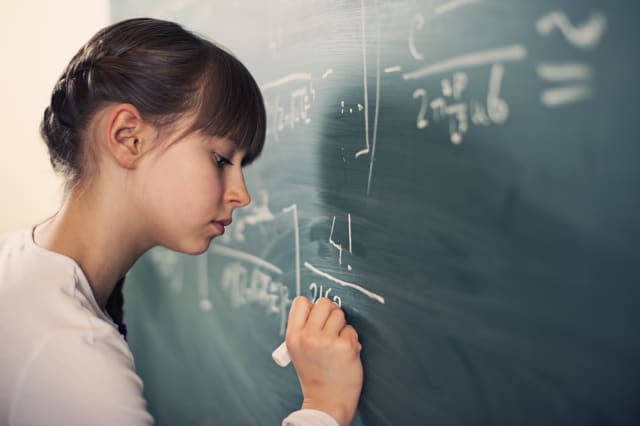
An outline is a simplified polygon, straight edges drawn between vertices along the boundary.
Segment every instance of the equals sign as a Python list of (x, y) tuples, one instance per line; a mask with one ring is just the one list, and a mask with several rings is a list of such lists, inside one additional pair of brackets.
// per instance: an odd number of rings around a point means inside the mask
[(540, 98), (542, 103), (548, 107), (557, 107), (581, 101), (591, 96), (591, 88), (589, 84), (592, 74), (591, 69), (588, 65), (581, 63), (569, 63), (555, 64), (543, 63), (538, 65), (536, 70), (539, 77), (546, 81), (556, 83), (565, 83), (565, 86), (551, 88), (543, 91)]

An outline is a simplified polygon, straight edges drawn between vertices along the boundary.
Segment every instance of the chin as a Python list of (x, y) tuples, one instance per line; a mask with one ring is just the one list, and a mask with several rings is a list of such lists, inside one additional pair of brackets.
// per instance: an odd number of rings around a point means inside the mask
[(191, 255), (199, 255), (205, 253), (208, 249), (213, 238), (205, 238), (201, 239), (188, 241), (177, 243), (175, 247), (168, 247), (171, 249), (178, 252)]
[(205, 253), (209, 248), (209, 246), (212, 240), (208, 240), (205, 244), (198, 246), (196, 246), (192, 247), (192, 250), (186, 251), (187, 254), (198, 255)]

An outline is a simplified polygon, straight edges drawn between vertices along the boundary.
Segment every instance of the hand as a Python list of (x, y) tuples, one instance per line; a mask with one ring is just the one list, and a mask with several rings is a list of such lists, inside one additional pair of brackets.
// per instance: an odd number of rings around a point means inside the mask
[(363, 382), (363, 370), (360, 358), (361, 345), (358, 340), (358, 336), (354, 328), (346, 323), (344, 313), (336, 304), (323, 297), (313, 304), (305, 297), (299, 296), (292, 303), (285, 340), (291, 360), (296, 370), (304, 398), (302, 408), (310, 408), (324, 411), (336, 419), (341, 426), (349, 425), (355, 413)]

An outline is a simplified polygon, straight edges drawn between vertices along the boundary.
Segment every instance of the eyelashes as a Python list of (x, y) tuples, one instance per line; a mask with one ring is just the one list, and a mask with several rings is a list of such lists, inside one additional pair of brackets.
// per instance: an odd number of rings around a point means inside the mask
[(232, 165), (231, 161), (230, 161), (226, 158), (214, 152), (213, 156), (214, 162), (218, 168), (222, 168), (226, 165)]

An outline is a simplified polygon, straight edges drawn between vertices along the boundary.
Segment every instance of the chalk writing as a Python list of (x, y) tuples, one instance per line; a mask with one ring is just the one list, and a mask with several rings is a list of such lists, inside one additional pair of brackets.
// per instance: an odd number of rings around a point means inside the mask
[(361, 285), (354, 283), (345, 281), (337, 278), (332, 275), (322, 271), (317, 268), (308, 262), (303, 263), (306, 268), (315, 274), (325, 278), (344, 287), (351, 288), (382, 304), (386, 303), (385, 302), (384, 298), (380, 295), (368, 290)]
[(380, 63), (381, 59), (381, 33), (380, 14), (378, 8), (378, 3), (374, 2), (376, 21), (376, 74), (375, 107), (372, 142), (370, 143), (368, 85), (367, 65), (366, 42), (365, 19), (365, 1), (361, 0), (361, 19), (362, 41), (363, 69), (364, 103), (365, 129), (365, 141), (366, 147), (355, 153), (355, 159), (363, 155), (370, 154), (369, 164), (369, 168), (366, 194), (370, 193), (373, 174), (373, 168), (375, 157), (380, 106), (380, 73), (381, 67)]
[(355, 106), (348, 106), (346, 105), (344, 100), (340, 102), (340, 110), (341, 114), (344, 114), (346, 110), (348, 114), (353, 114), (355, 108), (356, 112), (360, 112), (363, 111), (364, 107), (363, 105), (359, 103), (355, 104)]
[(505, 100), (500, 97), (500, 90), (504, 72), (504, 66), (501, 64), (494, 64), (491, 69), (490, 79), (487, 98), (487, 104), (488, 116), (494, 123), (501, 124), (505, 122), (509, 114), (509, 106)]
[(567, 86), (545, 90), (541, 95), (541, 102), (548, 107), (556, 107), (565, 105), (587, 99), (591, 96), (591, 90), (588, 86), (580, 85), (575, 85), (573, 86)]
[(311, 299), (314, 304), (320, 297), (325, 297), (330, 299), (340, 307), (342, 307), (342, 302), (340, 296), (334, 295), (332, 299), (330, 293), (332, 292), (332, 288), (324, 288), (323, 285), (318, 286), (318, 283), (312, 282), (309, 287), (310, 292), (311, 291), (312, 295)]
[(200, 299), (199, 304), (200, 309), (204, 312), (208, 312), (212, 310), (213, 306), (212, 302), (209, 295), (208, 272), (208, 259), (207, 252), (198, 256), (197, 283), (198, 281), (198, 294)]
[(420, 61), (424, 59), (424, 55), (420, 52), (418, 50), (416, 46), (416, 33), (422, 30), (424, 26), (424, 18), (421, 14), (417, 14), (414, 18), (412, 24), (409, 34), (408, 41), (408, 48), (410, 53), (413, 58)]
[[(541, 80), (552, 83), (565, 84), (564, 86), (556, 86), (543, 90), (540, 96), (541, 103), (550, 108), (560, 107), (588, 99), (592, 94), (591, 80), (592, 74), (592, 69), (587, 63), (575, 62), (562, 63), (552, 62), (542, 62), (536, 66), (536, 71)], [(552, 35), (554, 29), (559, 29), (565, 39), (572, 46), (584, 50), (594, 49), (600, 42), (606, 29), (606, 16), (599, 12), (593, 12), (587, 22), (580, 26), (574, 26), (563, 11), (553, 11), (536, 20), (536, 28), (538, 33), (544, 36)]]
[(280, 335), (284, 335), (288, 307), (291, 303), (288, 287), (281, 282), (275, 280), (268, 274), (261, 270), (258, 266), (253, 266), (250, 270), (241, 263), (236, 261), (236, 262), (227, 263), (224, 267), (221, 278), (222, 288), (227, 291), (230, 297), (231, 305), (235, 307), (250, 304), (256, 304), (265, 308), (265, 314), (279, 316), (280, 322)]
[(537, 66), (536, 70), (539, 77), (544, 80), (551, 82), (559, 82), (577, 80), (589, 80), (592, 75), (592, 71), (591, 67), (583, 63), (542, 63)]
[[(527, 56), (527, 49), (521, 44), (512, 44), (463, 54), (423, 66), (413, 71), (403, 73), (402, 78), (408, 81), (422, 79), (441, 74), (452, 72), (452, 76), (440, 80), (440, 93), (431, 99), (426, 88), (416, 88), (413, 92), (413, 98), (420, 101), (416, 122), (417, 129), (426, 129), (432, 121), (436, 122), (448, 119), (450, 140), (454, 144), (461, 144), (470, 124), (487, 126), (492, 123), (501, 124), (507, 120), (509, 113), (509, 106), (500, 94), (501, 85), (504, 74), (504, 63), (524, 60)], [(463, 94), (470, 84), (468, 74), (461, 70), (491, 65), (486, 101), (484, 106), (478, 99), (463, 99)], [(424, 17), (420, 14), (416, 14), (411, 25), (408, 38), (409, 52), (414, 59), (422, 61), (425, 57), (417, 48), (416, 33), (424, 29)], [(436, 7), (436, 14), (442, 14), (466, 5), (477, 3), (473, 0), (453, 0)]]
[(580, 26), (574, 26), (563, 11), (553, 11), (539, 19), (536, 23), (536, 28), (539, 33), (546, 36), (551, 34), (557, 28), (569, 43), (578, 48), (589, 49), (596, 47), (602, 38), (606, 28), (606, 18), (604, 14), (600, 12), (593, 12), (587, 22)]
[[(342, 253), (343, 249), (342, 244), (336, 243), (333, 239), (333, 235), (335, 227), (336, 216), (333, 216), (333, 219), (330, 232), (329, 239), (329, 244), (335, 248), (339, 252), (338, 259), (339, 264), (342, 265)], [(347, 215), (348, 223), (348, 250), (351, 255), (352, 253), (352, 242), (351, 219), (351, 215), (349, 214)], [(352, 269), (350, 263), (347, 267), (350, 272)]]
[[(418, 83), (409, 93), (416, 104), (415, 126), (419, 131), (441, 123), (448, 126), (449, 140), (454, 145), (461, 145), (473, 126), (504, 125), (512, 113), (508, 92), (504, 93), (511, 68), (526, 66), (529, 50), (525, 45), (508, 41), (495, 46), (454, 54), (429, 62), (424, 37), (429, 26), (425, 17), (440, 17), (468, 6), (481, 4), (482, 0), (444, 0), (435, 2), (430, 15), (416, 13), (409, 17), (409, 29), (405, 34), (409, 57), (414, 65), (393, 63), (381, 67), (381, 24), (376, 1), (360, 0), (359, 19), (360, 45), (362, 59), (362, 99), (347, 100), (338, 98), (329, 101), (344, 119), (361, 114), (360, 118), (364, 123), (364, 140), (356, 140), (355, 160), (369, 155), (368, 195), (371, 189), (379, 117), (381, 73), (390, 79), (400, 79), (408, 84)], [(324, 66), (319, 69), (285, 74), (261, 84), (268, 115), (267, 136), (277, 140), (283, 132), (311, 124), (318, 95), (342, 73), (332, 67)], [(282, 270), (256, 256), (218, 245), (213, 251), (235, 259), (223, 270), (223, 286), (229, 293), (233, 305), (253, 303), (264, 306), (266, 313), (283, 315), (282, 307), (290, 303), (288, 288), (281, 281)], [(540, 100), (546, 107), (557, 107), (582, 101), (591, 97), (594, 71), (587, 60), (562, 61), (556, 58), (534, 64), (536, 77), (552, 86), (542, 89)], [(586, 51), (594, 49), (601, 43), (607, 27), (607, 20), (602, 12), (593, 12), (582, 22), (573, 24), (565, 12), (551, 9), (534, 22), (537, 34), (543, 37), (558, 35), (573, 47)], [(279, 214), (290, 214), (295, 237), (293, 250), (296, 268), (296, 294), (300, 294), (301, 272), (299, 224), (299, 209), (297, 204), (275, 211), (270, 210), (268, 193), (264, 190), (235, 222), (233, 228), (223, 237), (223, 241), (245, 243), (251, 226), (267, 229)], [(350, 288), (382, 304), (385, 298), (360, 285), (320, 270), (309, 262), (304, 262), (303, 267), (317, 277), (307, 283), (314, 299), (328, 297), (341, 304), (343, 299), (336, 292), (336, 286)], [(353, 273), (353, 242), (351, 213), (346, 213), (346, 234), (337, 216), (333, 216), (328, 236), (321, 234), (322, 242), (332, 248), (336, 263), (342, 271)], [(279, 24), (274, 26), (268, 41), (269, 47), (277, 50), (283, 44), (283, 29)], [(205, 290), (208, 286), (202, 278), (200, 286), (201, 310), (213, 309)], [(371, 82), (375, 68), (375, 115), (371, 109), (374, 103)], [(368, 10), (369, 4), (375, 8), (375, 14)], [(204, 262), (199, 268), (206, 270)]]
[[(291, 302), (289, 287), (279, 278), (284, 273), (279, 267), (255, 255), (233, 248), (215, 243), (211, 248), (212, 252), (236, 260), (230, 263), (225, 264), (221, 277), (222, 289), (229, 294), (231, 305), (235, 307), (250, 304), (256, 304), (265, 308), (265, 315), (279, 315), (280, 335), (284, 334), (288, 309)], [(271, 222), (276, 218), (268, 206), (268, 195), (265, 190), (261, 202), (238, 222), (244, 225), (240, 232), (241, 238), (235, 238), (245, 242), (244, 226)], [(295, 240), (296, 276), (296, 295), (300, 295), (300, 250), (298, 216), (297, 205), (294, 204), (281, 210), (282, 214), (291, 214), (293, 224)]]
[(395, 66), (385, 67), (384, 70), (385, 73), (391, 73), (398, 72), (402, 70), (402, 67), (398, 65), (399, 66)]
[(466, 73), (458, 71), (453, 74), (451, 78), (445, 78), (441, 80), (441, 88), (440, 95), (429, 101), (428, 93), (425, 88), (418, 88), (413, 93), (413, 98), (421, 100), (415, 126), (419, 129), (425, 129), (430, 123), (429, 118), (436, 122), (447, 119), (449, 124), (450, 141), (455, 144), (460, 144), (469, 128), (470, 122), (476, 125), (488, 125), (492, 122), (498, 124), (502, 124), (507, 120), (509, 113), (509, 107), (506, 101), (501, 98), (500, 92), (501, 84), (504, 73), (504, 65), (495, 63), (491, 68), (485, 106), (475, 99), (464, 100), (463, 95), (469, 84), (469, 79)]
[[(266, 136), (279, 140), (279, 134), (288, 129), (293, 129), (301, 124), (307, 124), (311, 122), (311, 115), (310, 111), (316, 98), (316, 93), (314, 88), (312, 74), (303, 72), (288, 74), (278, 79), (261, 84), (261, 88), (265, 96), (264, 102), (267, 113), (267, 125)], [(322, 77), (326, 78), (328, 72), (333, 70), (327, 70)]]
[(479, 0), (450, 0), (434, 8), (434, 12), (439, 15), (447, 13), (466, 5), (474, 4), (479, 2)]
[(321, 78), (324, 79), (325, 79), (330, 76), (333, 72), (333, 69), (329, 68), (323, 73)]
[(416, 125), (418, 129), (422, 129), (426, 127), (429, 123), (425, 117), (427, 112), (428, 104), (428, 98), (426, 89), (419, 88), (415, 90), (413, 94), (414, 99), (422, 98), (421, 105), (419, 112), (417, 120)]
[(430, 76), (440, 74), (454, 70), (476, 67), (498, 63), (521, 61), (526, 58), (527, 54), (526, 48), (520, 44), (515, 44), (466, 54), (458, 56), (429, 65), (420, 68), (414, 71), (404, 73), (402, 76), (404, 80), (413, 80)]
[(283, 272), (280, 268), (275, 265), (260, 258), (251, 254), (247, 253), (224, 246), (216, 244), (211, 247), (210, 251), (213, 253), (219, 254), (230, 258), (237, 259), (254, 264), (256, 266), (272, 271), (273, 273), (281, 275)]

